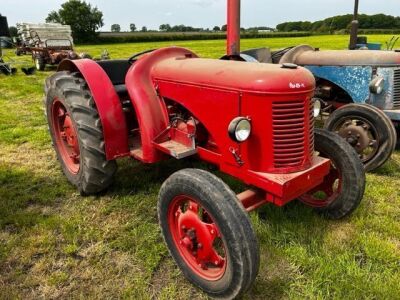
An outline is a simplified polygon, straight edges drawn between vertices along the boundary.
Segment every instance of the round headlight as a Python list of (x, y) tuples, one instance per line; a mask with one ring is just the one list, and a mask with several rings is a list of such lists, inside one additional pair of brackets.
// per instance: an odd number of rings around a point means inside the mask
[(381, 94), (384, 90), (385, 79), (383, 77), (377, 76), (370, 82), (369, 88), (371, 93), (377, 94)]
[(321, 110), (322, 106), (320, 101), (318, 100), (314, 100), (314, 105), (313, 114), (314, 118), (316, 118), (321, 114)]
[(249, 119), (242, 117), (238, 117), (233, 120), (230, 124), (228, 130), (229, 135), (231, 139), (235, 141), (240, 143), (245, 141), (250, 137), (251, 131), (251, 124), (249, 120)]

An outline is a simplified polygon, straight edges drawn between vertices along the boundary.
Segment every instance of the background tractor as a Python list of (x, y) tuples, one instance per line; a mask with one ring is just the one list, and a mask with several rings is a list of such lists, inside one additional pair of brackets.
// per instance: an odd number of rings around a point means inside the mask
[[(147, 164), (153, 164), (170, 158), (181, 159), (192, 157), (216, 166), (221, 171), (234, 177), (248, 186), (247, 190), (237, 195), (220, 179), (210, 172), (197, 169), (185, 169), (172, 174), (160, 188), (158, 203), (158, 217), (164, 239), (172, 256), (188, 280), (213, 297), (233, 299), (248, 290), (257, 276), (260, 259), (257, 239), (247, 213), (267, 203), (283, 206), (296, 198), (330, 219), (339, 219), (351, 214), (362, 200), (365, 187), (365, 171), (354, 149), (337, 135), (324, 130), (314, 129), (314, 114), (315, 104), (312, 99), (315, 87), (314, 77), (307, 69), (293, 65), (251, 64), (235, 61), (204, 59), (187, 49), (175, 47), (140, 52), (127, 60), (94, 61), (87, 59), (62, 61), (57, 72), (46, 80), (45, 107), (52, 140), (63, 171), (68, 179), (83, 195), (96, 194), (106, 190), (111, 184), (117, 168), (116, 159), (128, 156)], [(240, 0), (228, 0), (228, 55), (239, 52)]]
[(88, 54), (83, 53), (79, 54), (74, 51), (73, 40), (71, 35), (72, 31), (69, 25), (54, 24), (45, 23), (47, 24), (18, 23), (17, 25), (19, 37), (17, 48), (15, 52), (18, 55), (31, 54), (37, 71), (43, 71), (47, 65), (58, 65), (63, 59), (70, 59), (91, 58)]
[[(337, 133), (351, 144), (357, 152), (367, 171), (375, 170), (384, 164), (391, 156), (396, 146), (396, 140), (400, 133), (400, 53), (394, 51), (364, 50), (336, 50), (322, 51), (307, 45), (300, 45), (276, 51), (272, 51), (268, 48), (251, 49), (240, 53), (235, 52), (231, 53), (230, 59), (237, 59), (249, 61), (257, 61), (262, 63), (293, 64), (305, 67), (312, 72), (316, 79), (317, 85), (314, 100), (320, 102), (322, 112), (330, 117), (324, 119), (324, 128)], [(351, 49), (357, 49), (357, 37), (358, 23), (356, 19), (352, 24), (352, 32), (350, 45)], [(231, 44), (235, 44), (236, 37), (235, 35)], [(358, 1), (356, 1), (356, 15), (358, 8)]]

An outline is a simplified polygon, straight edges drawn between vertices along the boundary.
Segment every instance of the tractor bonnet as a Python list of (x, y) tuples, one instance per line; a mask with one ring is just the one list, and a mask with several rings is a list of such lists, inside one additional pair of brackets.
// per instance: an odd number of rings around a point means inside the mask
[(400, 65), (400, 53), (392, 51), (355, 50), (337, 50), (317, 51), (308, 46), (300, 46), (295, 48), (294, 48), (282, 57), (281, 63), (285, 62), (289, 62), (304, 66), (310, 65), (327, 66), (396, 66)]

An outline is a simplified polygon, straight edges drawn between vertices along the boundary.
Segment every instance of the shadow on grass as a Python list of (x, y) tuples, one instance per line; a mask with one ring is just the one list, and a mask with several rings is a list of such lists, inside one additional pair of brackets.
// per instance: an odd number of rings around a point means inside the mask
[(61, 182), (49, 177), (42, 177), (32, 172), (19, 168), (11, 167), (0, 163), (0, 229), (12, 232), (17, 232), (23, 228), (35, 226), (37, 224), (44, 221), (52, 215), (51, 210), (42, 209), (47, 207), (51, 207), (66, 196), (69, 188), (66, 182)]

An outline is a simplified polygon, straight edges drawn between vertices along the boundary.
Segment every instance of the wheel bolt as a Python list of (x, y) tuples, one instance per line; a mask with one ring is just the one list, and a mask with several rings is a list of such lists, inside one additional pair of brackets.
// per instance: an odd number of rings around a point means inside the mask
[(212, 228), (210, 232), (213, 236), (215, 232)]
[(219, 261), (215, 261), (215, 263), (214, 261), (215, 265), (219, 265)]
[(198, 249), (204, 248), (202, 247), (204, 246), (200, 243), (198, 243)]

